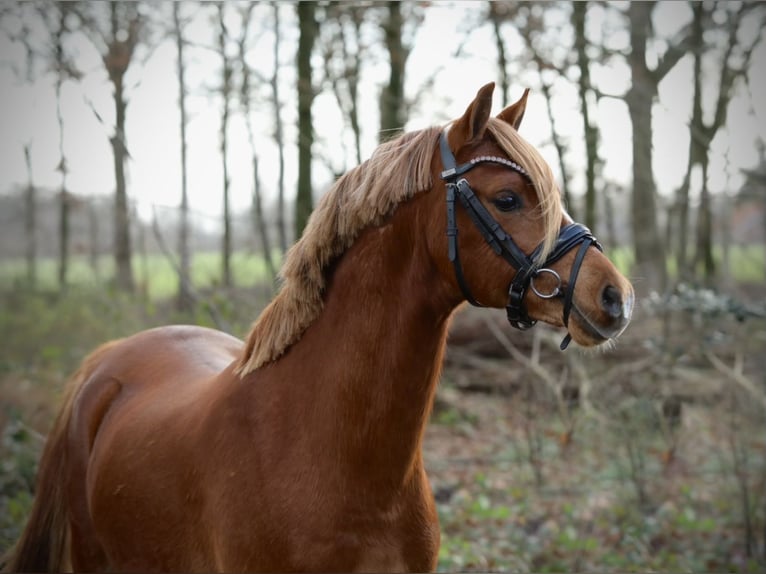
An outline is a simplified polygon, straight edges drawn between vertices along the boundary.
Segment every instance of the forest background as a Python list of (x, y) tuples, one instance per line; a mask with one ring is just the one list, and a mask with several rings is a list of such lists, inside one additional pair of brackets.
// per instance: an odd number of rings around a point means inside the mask
[(570, 214), (591, 227), (638, 289), (639, 301), (633, 324), (613, 350), (599, 355), (558, 351), (556, 333), (542, 326), (526, 334), (512, 333), (500, 314), (464, 308), (454, 320), (444, 373), (425, 449), (443, 529), (440, 570), (762, 570), (766, 565), (766, 165), (766, 6), (757, 2), (120, 2), (27, 2), (0, 3), (0, 552), (14, 541), (32, 501), (37, 459), (64, 381), (87, 351), (101, 342), (159, 324), (186, 322), (215, 326), (241, 337), (275, 291), (281, 258), (301, 231), (316, 201), (340, 174), (368, 158), (378, 143), (400, 132), (443, 123), (460, 114), (482, 84), (496, 81), (496, 110), (532, 88), (522, 134), (540, 149), (556, 173)]

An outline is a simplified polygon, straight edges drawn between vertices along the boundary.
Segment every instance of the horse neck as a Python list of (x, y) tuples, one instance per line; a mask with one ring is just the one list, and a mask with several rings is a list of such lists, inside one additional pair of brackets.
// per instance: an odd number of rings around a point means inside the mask
[(313, 402), (311, 431), (318, 441), (328, 441), (343, 465), (357, 467), (361, 475), (396, 483), (404, 480), (420, 461), (420, 446), (431, 408), (440, 372), (449, 319), (456, 302), (427, 258), (424, 231), (406, 220), (417, 212), (411, 203), (400, 206), (389, 223), (363, 232), (335, 266), (328, 283), (323, 313), (285, 357), (307, 371), (310, 381), (304, 381), (301, 392), (295, 391), (292, 401), (308, 400)]

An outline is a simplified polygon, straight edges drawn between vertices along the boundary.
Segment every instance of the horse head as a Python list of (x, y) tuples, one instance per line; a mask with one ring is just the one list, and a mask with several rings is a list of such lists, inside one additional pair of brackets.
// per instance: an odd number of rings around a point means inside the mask
[(573, 221), (563, 208), (552, 172), (538, 151), (517, 133), (525, 112), (528, 91), (515, 103), (502, 110), (495, 118), (490, 115), (494, 83), (482, 88), (461, 117), (452, 122), (440, 136), (440, 149), (435, 153), (432, 168), (435, 195), (446, 198), (446, 207), (439, 210), (440, 215), (431, 219), (433, 241), (430, 249), (440, 271), (451, 285), (454, 296), (479, 306), (506, 308), (509, 320), (514, 327), (525, 329), (540, 321), (569, 330), (561, 349), (572, 339), (582, 346), (594, 346), (617, 337), (629, 323), (634, 301), (633, 287), (603, 253), (600, 244), (586, 227)]

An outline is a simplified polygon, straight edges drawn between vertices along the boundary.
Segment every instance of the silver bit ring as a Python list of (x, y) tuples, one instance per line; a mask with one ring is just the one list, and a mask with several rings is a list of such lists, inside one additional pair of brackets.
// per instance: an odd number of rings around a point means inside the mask
[[(542, 299), (551, 299), (560, 295), (562, 282), (560, 276), (555, 270), (547, 268), (543, 268), (537, 270), (532, 276), (530, 280), (530, 287), (535, 294)], [(547, 273), (556, 278), (557, 284), (550, 293), (542, 293), (536, 288), (534, 280), (542, 273)]]

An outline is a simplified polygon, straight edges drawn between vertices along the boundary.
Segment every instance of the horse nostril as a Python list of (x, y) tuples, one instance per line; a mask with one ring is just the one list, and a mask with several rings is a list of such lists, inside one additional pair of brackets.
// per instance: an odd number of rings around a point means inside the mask
[(602, 306), (605, 312), (612, 318), (617, 319), (623, 317), (623, 301), (621, 292), (616, 288), (610, 285), (604, 289), (602, 296)]

